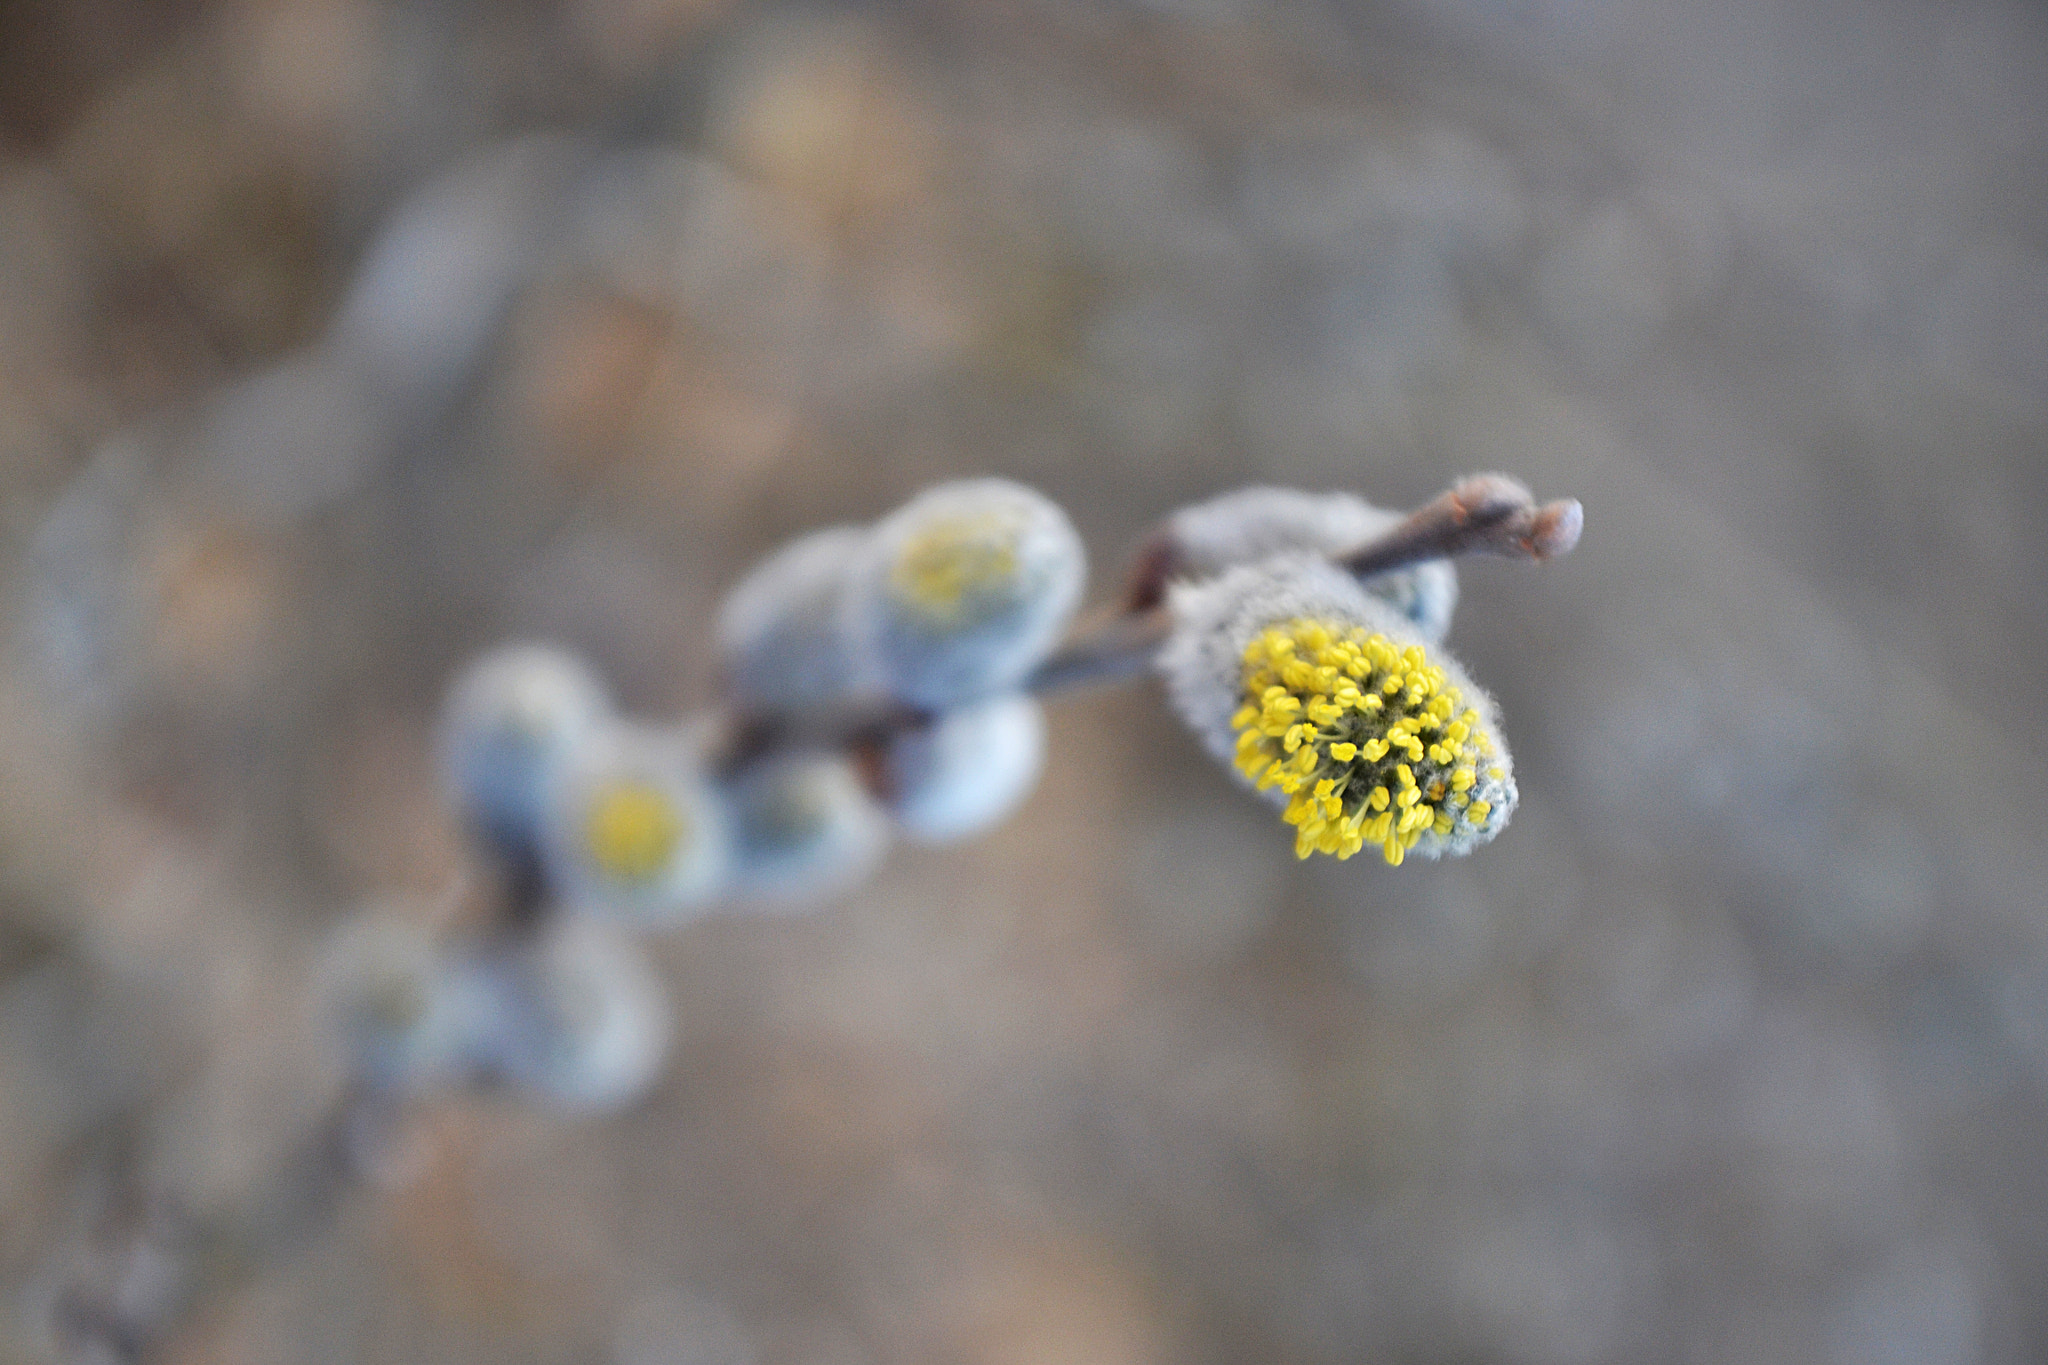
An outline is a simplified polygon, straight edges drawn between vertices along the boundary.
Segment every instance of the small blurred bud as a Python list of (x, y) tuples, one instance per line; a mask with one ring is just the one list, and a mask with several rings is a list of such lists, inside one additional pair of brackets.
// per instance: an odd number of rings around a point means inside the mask
[[(1198, 580), (1215, 577), (1231, 567), (1257, 563), (1279, 554), (1305, 551), (1332, 557), (1356, 550), (1403, 521), (1401, 514), (1378, 508), (1351, 494), (1342, 492), (1316, 494), (1285, 488), (1252, 486), (1177, 511), (1167, 522), (1168, 554), (1158, 566), (1170, 576)], [(1450, 626), (1458, 595), (1457, 571), (1448, 559), (1432, 559), (1364, 579), (1364, 587), (1408, 618), (1417, 634), (1426, 642), (1441, 641)]]
[(928, 725), (903, 732), (890, 740), (885, 757), (885, 781), (892, 813), (907, 839), (926, 844), (942, 844), (976, 836), (1007, 818), (1033, 791), (1043, 765), (1046, 733), (1042, 705), (1029, 695), (1000, 696), (942, 713)]
[(615, 1112), (642, 1097), (656, 1081), (667, 1055), (672, 1026), (668, 994), (646, 955), (619, 927), (570, 918), (550, 922), (539, 938), (518, 940), (476, 966), (478, 975), (493, 991), (497, 1024), (485, 1054), (501, 1075), (537, 1098), (571, 1113)]
[(822, 898), (847, 889), (870, 876), (886, 851), (890, 829), (882, 811), (864, 787), (851, 761), (838, 754), (814, 752), (790, 754), (754, 765), (731, 782), (725, 793), (734, 824), (734, 889), (743, 896), (768, 902), (789, 902)]
[(844, 606), (851, 574), (867, 543), (867, 531), (854, 527), (833, 527), (802, 536), (760, 562), (730, 591), (721, 608), (717, 625), (717, 642), (729, 696), (744, 709), (757, 712), (803, 709), (828, 704), (860, 689), (865, 678), (860, 652), (849, 642)]
[(493, 649), (470, 664), (451, 686), (444, 704), (439, 737), (442, 768), (455, 801), (476, 830), (504, 850), (532, 851), (544, 820), (546, 792), (557, 769), (601, 729), (610, 713), (610, 701), (602, 684), (578, 658), (562, 650), (538, 644), (516, 644)]
[(1296, 855), (1324, 852), (1345, 858), (1371, 845), (1397, 866), (1409, 851), (1428, 857), (1466, 853), (1504, 828), (1518, 796), (1493, 702), (1440, 647), (1426, 648), (1411, 624), (1329, 562), (1304, 554), (1231, 570), (1210, 582), (1178, 586), (1168, 599), (1175, 625), (1158, 659), (1173, 702), (1212, 752), (1285, 809), (1285, 820), (1297, 828)]
[(946, 483), (926, 490), (877, 524), (854, 587), (854, 620), (891, 694), (910, 705), (939, 710), (1014, 687), (1051, 650), (1079, 602), (1086, 576), (1085, 549), (1063, 511), (1036, 491), (999, 478)]
[(546, 260), (545, 238), (552, 195), (581, 161), (581, 148), (557, 135), (535, 135), (501, 141), (407, 196), (370, 243), (337, 308), (330, 335), (336, 353), (405, 401), (417, 401), (443, 389), (470, 364), (514, 298)]
[(325, 950), (317, 972), (315, 993), (335, 1028), (353, 1071), (371, 1090), (412, 1096), (461, 1083), (470, 1077), (478, 1036), (488, 1027), (425, 929), (400, 921), (366, 916), (344, 926)]
[(691, 739), (679, 733), (615, 724), (590, 740), (560, 768), (549, 794), (542, 843), (544, 866), (552, 889), (571, 907), (654, 926), (686, 919), (726, 889), (730, 860), (730, 825)]

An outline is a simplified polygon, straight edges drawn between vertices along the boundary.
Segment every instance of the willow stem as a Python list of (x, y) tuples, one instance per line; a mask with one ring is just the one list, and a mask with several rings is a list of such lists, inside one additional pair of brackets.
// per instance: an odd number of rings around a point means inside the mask
[(1350, 552), (1336, 556), (1337, 562), (1359, 577), (1375, 576), (1422, 561), (1479, 553), (1542, 560), (1559, 557), (1575, 547), (1583, 528), (1583, 507), (1576, 499), (1558, 500), (1538, 507), (1526, 486), (1504, 474), (1478, 474), (1464, 480), (1415, 511), (1384, 534)]
[[(1538, 506), (1526, 486), (1504, 474), (1479, 474), (1468, 477), (1368, 542), (1331, 558), (1358, 578), (1372, 577), (1423, 561), (1480, 553), (1541, 561), (1566, 554), (1576, 545), (1583, 527), (1583, 508), (1577, 500), (1565, 499)], [(1150, 535), (1138, 555), (1121, 605), (1099, 614), (1026, 677), (1019, 690), (1040, 696), (1083, 686), (1120, 683), (1147, 672), (1172, 628), (1165, 592), (1183, 562), (1168, 525)], [(899, 734), (931, 724), (931, 712), (888, 700), (810, 714), (784, 713), (728, 717), (714, 763), (728, 774), (789, 748), (835, 748), (871, 752)]]
[(1139, 611), (1116, 611), (1076, 634), (1028, 676), (1022, 689), (1039, 696), (1080, 686), (1121, 682), (1145, 673), (1157, 648), (1164, 643), (1171, 628), (1171, 614), (1162, 606)]

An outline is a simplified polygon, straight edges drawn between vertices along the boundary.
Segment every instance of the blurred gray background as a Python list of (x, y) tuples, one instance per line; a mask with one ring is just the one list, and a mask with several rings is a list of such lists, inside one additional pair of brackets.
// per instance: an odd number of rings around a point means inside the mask
[(275, 1195), (275, 1168), (334, 1084), (304, 1003), (317, 943), (368, 904), (444, 924), (467, 855), (436, 790), (429, 735), (444, 678), (487, 642), (535, 634), (585, 648), (634, 707), (674, 715), (710, 699), (707, 625), (724, 585), (792, 533), (880, 513), (933, 479), (998, 472), (1042, 487), (1081, 524), (1104, 596), (1151, 521), (1183, 502), (1258, 481), (1419, 503), (1464, 471), (1501, 468), (1588, 508), (1583, 547), (1553, 567), (1471, 563), (1452, 647), (1502, 698), (1524, 804), (1498, 843), (1455, 865), (1293, 862), (1288, 831), (1204, 759), (1149, 686), (1061, 701), (1045, 781), (1019, 819), (967, 848), (898, 852), (872, 885), (807, 917), (713, 919), (661, 939), (681, 1040), (662, 1088), (627, 1117), (571, 1123), (487, 1098), (437, 1106), (405, 1171), (354, 1193), (200, 1308), (173, 1360), (815, 1365), (1235, 1362), (2016, 1362), (2048, 1358), (2048, 800), (2040, 775), (2048, 620), (2048, 13), (1984, 0), (1408, 0), (1390, 4), (1033, 0), (782, 6), (711, 0), (11, 0), (0, 14), (0, 1363), (47, 1360), (49, 1292), (124, 1185), (141, 1180), (207, 1215)]

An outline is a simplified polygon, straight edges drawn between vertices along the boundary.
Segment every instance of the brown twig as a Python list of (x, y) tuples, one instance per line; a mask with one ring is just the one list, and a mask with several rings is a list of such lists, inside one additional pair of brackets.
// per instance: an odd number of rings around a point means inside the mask
[(1545, 561), (1566, 554), (1576, 545), (1583, 527), (1583, 508), (1576, 499), (1557, 500), (1539, 507), (1524, 484), (1503, 474), (1473, 474), (1414, 512), (1383, 535), (1349, 553), (1336, 556), (1337, 561), (1359, 577), (1374, 576), (1426, 560), (1480, 553)]
[[(1425, 561), (1471, 554), (1488, 554), (1541, 561), (1565, 555), (1576, 545), (1583, 527), (1583, 508), (1575, 498), (1537, 505), (1526, 486), (1503, 474), (1478, 474), (1465, 479), (1369, 542), (1334, 556), (1334, 561), (1363, 579)], [(1148, 536), (1127, 578), (1120, 606), (1106, 610), (1076, 632), (1022, 682), (1022, 691), (1042, 696), (1080, 686), (1123, 682), (1146, 672), (1172, 627), (1165, 597), (1182, 561), (1168, 526)], [(795, 748), (837, 748), (872, 756), (898, 735), (931, 724), (931, 713), (893, 701), (878, 701), (823, 712), (728, 716), (718, 730), (720, 737), (712, 746), (714, 766), (729, 775), (773, 754)]]
[(138, 1362), (150, 1359), (184, 1326), (196, 1308), (249, 1278), (331, 1221), (335, 1207), (365, 1176), (362, 1131), (366, 1124), (393, 1119), (391, 1100), (347, 1086), (242, 1199), (238, 1209), (202, 1216), (165, 1191), (149, 1190), (129, 1157), (117, 1162), (105, 1223), (93, 1238), (85, 1259), (59, 1288), (52, 1306), (55, 1343), (66, 1362)]

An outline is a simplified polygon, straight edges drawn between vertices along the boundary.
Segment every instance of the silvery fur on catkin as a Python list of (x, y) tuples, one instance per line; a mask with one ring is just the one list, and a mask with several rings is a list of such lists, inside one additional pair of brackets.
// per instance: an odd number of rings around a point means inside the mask
[[(1483, 830), (1456, 829), (1448, 836), (1427, 832), (1411, 851), (1428, 858), (1462, 853), (1492, 837), (1507, 821), (1518, 796), (1495, 702), (1442, 647), (1422, 638), (1414, 625), (1333, 565), (1315, 555), (1293, 554), (1230, 569), (1208, 582), (1175, 584), (1167, 597), (1173, 630), (1155, 660), (1173, 705), (1210, 751), (1247, 789), (1252, 786), (1234, 766), (1237, 732), (1230, 720), (1243, 703), (1244, 654), (1251, 641), (1270, 624), (1301, 618), (1337, 625), (1357, 625), (1402, 645), (1420, 644), (1471, 708), (1479, 711), (1496, 744), (1495, 760), (1503, 777), (1481, 776), (1473, 794), (1493, 805)], [(1270, 789), (1260, 795), (1276, 806), (1286, 805), (1286, 795)]]
[(826, 705), (872, 687), (872, 669), (848, 637), (845, 602), (849, 583), (870, 537), (865, 527), (839, 526), (803, 535), (760, 562), (726, 595), (717, 619), (716, 640), (728, 694), (745, 709), (758, 711), (797, 710)]
[[(1290, 552), (1309, 551), (1330, 557), (1355, 550), (1402, 521), (1401, 514), (1376, 507), (1349, 492), (1315, 493), (1280, 487), (1254, 487), (1237, 490), (1175, 512), (1168, 523), (1182, 576), (1199, 580)], [(1429, 560), (1365, 580), (1365, 589), (1409, 618), (1416, 634), (1425, 644), (1442, 640), (1450, 625), (1458, 596), (1456, 569), (1448, 560)]]

